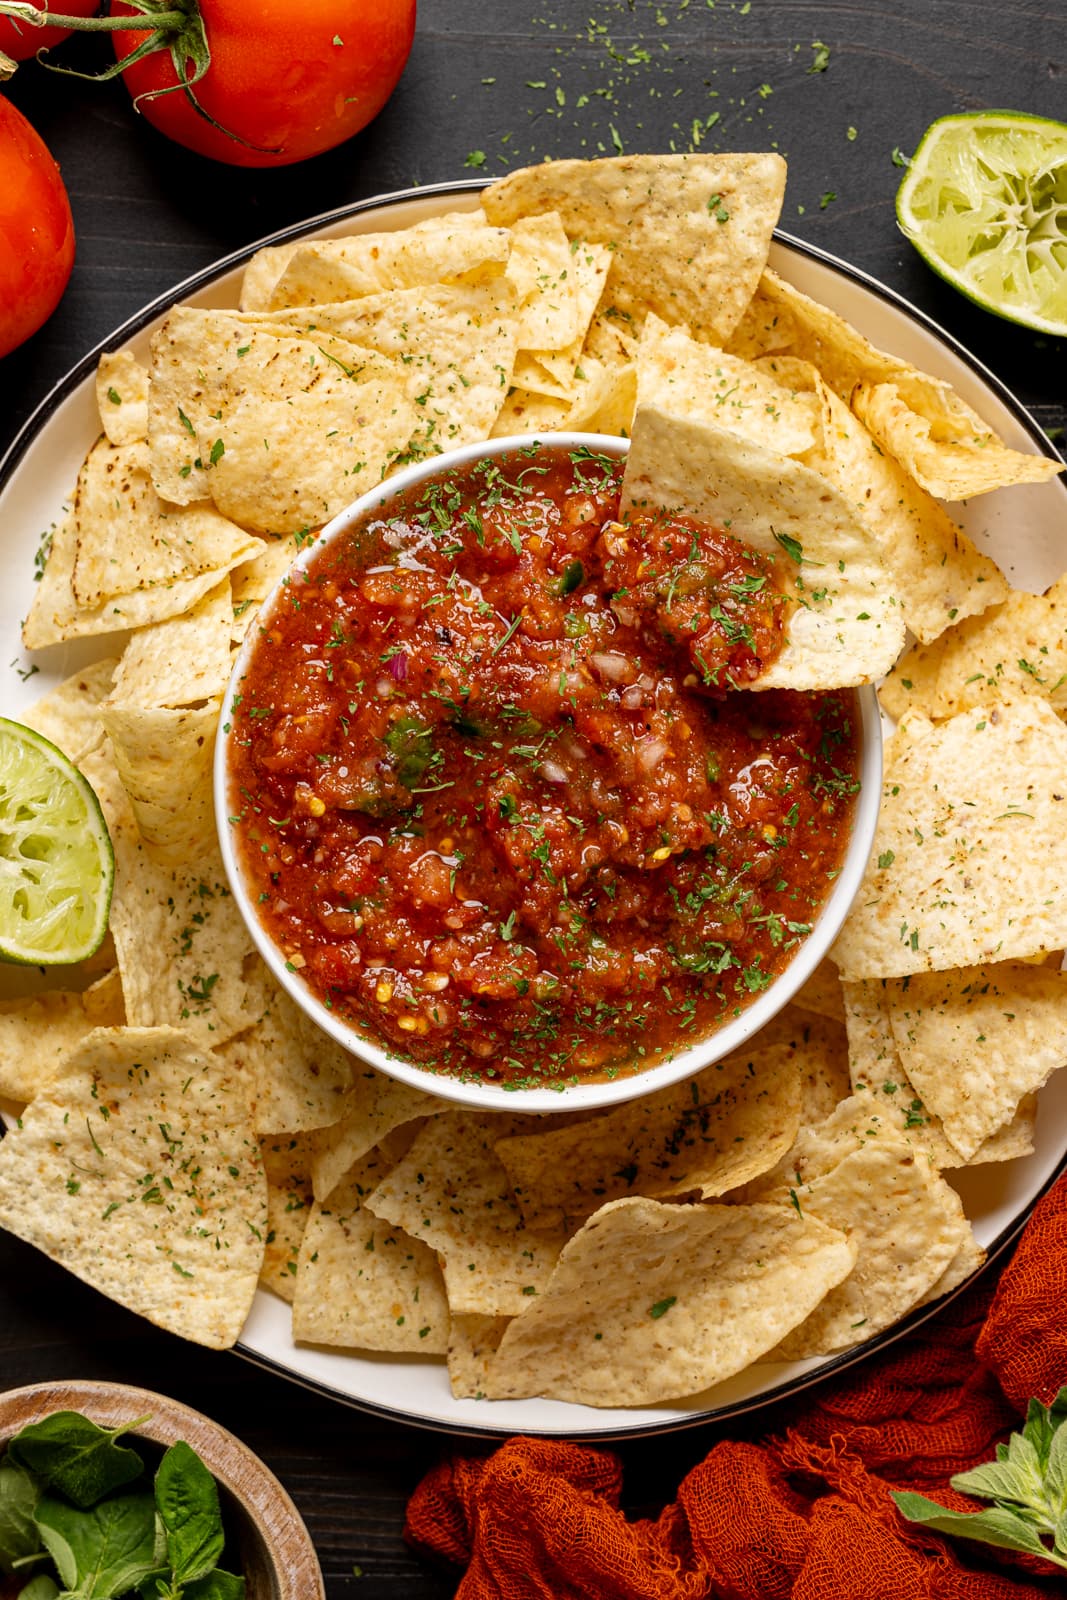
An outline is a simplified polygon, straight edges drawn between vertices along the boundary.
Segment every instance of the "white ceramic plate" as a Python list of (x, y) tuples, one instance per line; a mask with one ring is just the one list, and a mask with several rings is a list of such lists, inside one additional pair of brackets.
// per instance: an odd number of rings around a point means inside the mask
[[(238, 1348), (251, 1359), (339, 1400), (426, 1427), (476, 1434), (527, 1433), (600, 1438), (658, 1432), (726, 1416), (774, 1401), (864, 1357), (932, 1315), (944, 1301), (911, 1316), (888, 1332), (841, 1356), (792, 1363), (762, 1364), (705, 1393), (675, 1405), (602, 1411), (548, 1400), (489, 1402), (452, 1399), (443, 1360), (347, 1353), (293, 1344), (288, 1307), (272, 1294), (260, 1291)], [(12, 715), (102, 652), (101, 640), (51, 648), (33, 657), (39, 671), (21, 681), (30, 664), (21, 649), (19, 628), (32, 594), (34, 553), (69, 493), (84, 455), (99, 431), (93, 382), (97, 351), (91, 351), (61, 382), (29, 421), (0, 465), (0, 662), (9, 663), (2, 701), (3, 714)], [(999, 382), (946, 334), (890, 290), (812, 247), (779, 234), (770, 263), (797, 287), (841, 313), (874, 343), (949, 381), (1010, 445), (1055, 455), (1043, 434)], [(951, 1173), (980, 1241), (992, 1256), (1005, 1248), (1066, 1161), (1067, 1076), (1059, 1073), (1041, 1094), (1035, 1154), (1026, 1159)], [(1063, 571), (1062, 530), (1067, 523), (1067, 484), (1060, 480), (984, 495), (958, 509), (959, 520), (975, 543), (995, 557), (1015, 586), (1041, 591)], [(445, 210), (476, 207), (478, 187), (455, 184), (387, 196), (322, 216), (263, 242), (404, 227)], [(177, 300), (205, 307), (234, 307), (248, 248), (185, 282), (119, 329), (100, 348), (127, 347), (146, 358), (152, 332)]]

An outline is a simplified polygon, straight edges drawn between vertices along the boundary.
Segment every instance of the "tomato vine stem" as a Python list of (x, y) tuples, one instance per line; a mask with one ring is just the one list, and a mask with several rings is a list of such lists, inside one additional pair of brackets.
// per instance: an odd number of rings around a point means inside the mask
[[(138, 13), (134, 16), (78, 17), (50, 9), (47, 4), (37, 5), (28, 0), (0, 0), (0, 15), (33, 27), (57, 26), (75, 32), (101, 32), (142, 31), (149, 36), (129, 54), (97, 72), (87, 73), (44, 59), (46, 52), (38, 52), (38, 60), (51, 70), (93, 81), (106, 81), (122, 74), (129, 66), (162, 49), (169, 51), (176, 82), (135, 96), (133, 103), (137, 110), (141, 101), (180, 91), (186, 96), (196, 113), (218, 131), (248, 149), (267, 154), (277, 154), (276, 148), (259, 146), (220, 124), (201, 104), (192, 89), (207, 75), (211, 65), (211, 52), (198, 0), (178, 0), (167, 5), (166, 0), (125, 0)], [(16, 65), (0, 55), (0, 80), (10, 76)]]

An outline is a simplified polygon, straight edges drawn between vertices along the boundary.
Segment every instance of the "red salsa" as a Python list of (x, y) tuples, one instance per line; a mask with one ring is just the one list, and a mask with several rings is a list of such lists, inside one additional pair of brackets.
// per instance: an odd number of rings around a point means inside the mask
[(858, 786), (856, 712), (853, 695), (746, 689), (781, 648), (790, 603), (775, 586), (775, 564), (722, 529), (667, 515), (618, 520), (621, 461), (588, 452), (541, 448), (487, 459), (421, 488), (315, 553), (262, 621), (233, 715), (233, 812), (242, 863), (269, 935), (324, 1002), (399, 1054), (447, 1073), (522, 1086), (599, 1078), (646, 1066), (705, 1037), (767, 987), (805, 938), (841, 864)]

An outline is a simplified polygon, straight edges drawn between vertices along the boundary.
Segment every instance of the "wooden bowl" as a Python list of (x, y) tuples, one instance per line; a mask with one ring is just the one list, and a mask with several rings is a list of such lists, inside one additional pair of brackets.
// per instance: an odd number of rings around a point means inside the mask
[(219, 1486), (222, 1511), (246, 1585), (246, 1600), (325, 1600), (322, 1575), (309, 1534), (288, 1493), (259, 1458), (229, 1432), (196, 1411), (166, 1396), (133, 1386), (90, 1380), (74, 1380), (37, 1384), (0, 1394), (0, 1449), (25, 1426), (61, 1409), (82, 1412), (101, 1426), (112, 1427), (146, 1415), (148, 1419), (129, 1437), (165, 1449), (181, 1438), (197, 1451)]

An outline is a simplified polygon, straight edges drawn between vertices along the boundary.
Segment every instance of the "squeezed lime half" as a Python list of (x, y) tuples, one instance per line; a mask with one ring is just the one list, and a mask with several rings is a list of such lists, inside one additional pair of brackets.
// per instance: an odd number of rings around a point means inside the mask
[(106, 933), (114, 875), (114, 855), (99, 801), (87, 780), (59, 749), (35, 731), (16, 722), (0, 718), (0, 959), (23, 964), (60, 965), (80, 960), (97, 950)]
[(896, 197), (896, 210), (900, 228), (933, 269), (979, 305), (1004, 318), (1053, 335), (1067, 336), (1067, 124), (1015, 111), (986, 111), (946, 116), (934, 122), (924, 134)]

